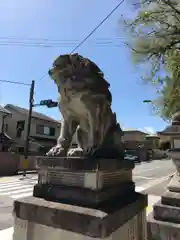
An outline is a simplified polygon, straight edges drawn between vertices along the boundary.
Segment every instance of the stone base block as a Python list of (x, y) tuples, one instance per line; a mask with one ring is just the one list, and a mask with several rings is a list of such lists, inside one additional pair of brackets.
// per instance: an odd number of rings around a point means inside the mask
[(149, 215), (148, 216), (148, 240), (170, 240), (168, 239), (179, 240), (180, 238), (180, 202), (179, 204), (180, 198), (180, 192), (173, 192), (169, 190), (165, 192), (160, 201), (153, 206), (153, 213)]
[(180, 177), (179, 173), (176, 172), (172, 178), (170, 182), (167, 187), (168, 190), (172, 192), (179, 192), (180, 194)]
[(131, 195), (133, 195), (135, 190), (135, 186), (134, 182), (129, 182), (119, 185), (103, 189), (98, 191), (94, 191), (90, 189), (74, 187), (69, 187), (61, 185), (61, 186), (56, 185), (40, 184), (35, 185), (33, 193), (34, 198), (35, 197), (44, 198), (44, 199), (52, 201), (56, 201), (75, 205), (73, 204), (84, 206), (92, 207), (93, 205), (97, 205), (105, 201), (118, 195), (122, 197), (126, 196), (131, 197)]
[(165, 205), (160, 202), (156, 203), (153, 207), (154, 219), (159, 220), (160, 220), (173, 223), (180, 223), (180, 208), (175, 206)]
[(164, 204), (167, 205), (180, 207), (180, 192), (174, 192), (167, 190), (169, 191), (166, 191), (162, 197), (161, 201), (163, 205)]
[(39, 184), (61, 185), (91, 189), (95, 191), (108, 187), (114, 186), (127, 181), (132, 181), (132, 170), (134, 167), (134, 162), (130, 161), (118, 159), (100, 159), (78, 158), (48, 157), (37, 157), (37, 168), (39, 172), (38, 181)]
[(97, 208), (88, 208), (60, 203), (50, 202), (43, 199), (32, 197), (25, 198), (14, 202), (14, 214), (15, 220), (13, 240), (38, 240), (40, 239), (47, 240), (51, 239), (56, 240), (72, 239), (81, 240), (105, 239), (106, 240), (117, 240), (121, 239), (126, 240), (132, 239), (137, 240), (147, 240), (146, 223), (146, 217), (147, 195), (136, 193), (133, 196), (125, 198), (116, 197), (110, 201), (107, 201)]
[(152, 213), (148, 215), (147, 220), (148, 221), (147, 226), (147, 232), (148, 240), (171, 240), (169, 239), (175, 240), (179, 240), (180, 238), (180, 225), (175, 223), (165, 221), (155, 220), (153, 214), (154, 213)]

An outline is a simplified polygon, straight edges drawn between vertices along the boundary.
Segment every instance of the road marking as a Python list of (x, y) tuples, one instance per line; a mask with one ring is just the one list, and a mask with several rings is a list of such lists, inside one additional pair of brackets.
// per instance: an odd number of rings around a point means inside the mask
[(151, 177), (139, 176), (134, 175), (136, 176), (133, 176), (133, 178), (138, 178), (148, 180), (154, 180), (156, 178), (152, 177), (154, 178)]
[(12, 182), (13, 182), (12, 178), (14, 177), (1, 177), (0, 180), (0, 182), (6, 182), (10, 180)]
[[(9, 191), (14, 190), (22, 189), (22, 185), (15, 185), (14, 187), (12, 186), (5, 188), (1, 188), (0, 186), (0, 194), (4, 192), (5, 192)], [(33, 186), (32, 187), (33, 189)], [(14, 191), (12, 191), (12, 192), (13, 192)]]
[(141, 186), (142, 187), (145, 189), (147, 189), (154, 186), (159, 184), (168, 179), (174, 174), (174, 172), (172, 173), (157, 179), (153, 180), (148, 183)]
[(135, 191), (137, 192), (141, 192), (145, 190), (146, 189), (140, 186), (138, 187), (139, 186), (135, 187)]
[(5, 183), (7, 184), (1, 184), (0, 182), (0, 189), (3, 188), (1, 189), (6, 188), (4, 189), (12, 188), (14, 185), (14, 187), (17, 186), (22, 186), (22, 183), (18, 182), (13, 182), (15, 183), (9, 183), (11, 184)]
[(0, 231), (0, 239), (3, 240), (12, 240), (13, 232), (14, 232), (14, 228), (12, 227), (5, 229)]
[[(19, 189), (21, 190), (16, 190), (12, 191), (11, 189), (11, 194), (14, 194), (12, 195), (19, 193), (27, 192), (31, 191), (32, 192), (33, 191), (33, 187), (27, 187), (29, 188)], [(9, 193), (8, 191), (7, 193), (5, 189), (4, 192), (0, 192), (0, 195), (9, 195)]]
[(147, 169), (148, 168), (140, 170), (138, 169), (136, 169), (140, 171), (138, 171), (134, 170), (135, 173), (142, 173), (155, 170), (160, 169), (162, 169), (162, 167), (153, 167), (155, 168), (151, 168)]
[(33, 192), (32, 194), (32, 190), (31, 192), (20, 194), (11, 196), (12, 198), (16, 200), (17, 199), (23, 198), (26, 197), (32, 196)]
[(32, 178), (29, 182), (29, 180), (25, 180), (21, 181), (19, 180), (21, 179), (17, 178), (12, 182), (12, 180), (5, 183), (4, 182), (0, 182), (0, 195), (3, 196), (7, 196), (12, 198), (13, 199), (19, 199), (25, 197), (34, 195), (33, 194), (33, 190), (34, 186), (37, 182), (37, 179), (32, 180)]

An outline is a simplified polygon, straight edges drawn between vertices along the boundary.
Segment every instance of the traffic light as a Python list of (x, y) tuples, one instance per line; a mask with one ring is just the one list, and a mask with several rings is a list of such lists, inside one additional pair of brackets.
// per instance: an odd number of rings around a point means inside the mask
[(47, 106), (48, 108), (57, 107), (58, 106), (58, 102), (55, 102), (51, 100), (53, 99), (50, 99), (46, 100), (41, 100), (40, 103), (41, 106)]

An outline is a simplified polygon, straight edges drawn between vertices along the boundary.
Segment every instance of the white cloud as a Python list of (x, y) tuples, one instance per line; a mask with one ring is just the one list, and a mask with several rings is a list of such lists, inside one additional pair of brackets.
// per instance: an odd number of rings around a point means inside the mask
[(0, 106), (3, 107), (4, 107), (5, 105), (7, 105), (2, 102), (0, 102)]
[(152, 127), (144, 127), (142, 130), (147, 133), (150, 134), (156, 134), (156, 132), (154, 128)]

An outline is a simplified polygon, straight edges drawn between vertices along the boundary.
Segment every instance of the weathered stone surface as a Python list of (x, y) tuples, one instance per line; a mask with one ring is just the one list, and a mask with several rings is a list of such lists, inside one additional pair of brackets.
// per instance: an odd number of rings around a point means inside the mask
[(160, 202), (154, 205), (152, 214), (148, 216), (148, 240), (170, 240), (168, 239), (179, 240), (180, 238), (180, 148), (179, 141), (180, 131), (179, 133), (180, 127), (180, 111), (172, 117), (172, 122), (171, 126), (169, 126), (163, 131), (163, 135), (167, 135), (167, 136), (171, 137), (171, 149), (166, 152), (166, 153), (171, 159), (176, 168), (176, 171), (167, 187), (167, 191), (163, 195)]
[(168, 222), (157, 220), (154, 219), (153, 214), (154, 213), (152, 213), (148, 215), (147, 219), (148, 221), (147, 226), (148, 240), (171, 240), (169, 239), (175, 240), (179, 240), (180, 238), (180, 225), (176, 223)]
[[(56, 229), (59, 229), (88, 236), (95, 238), (104, 238), (110, 235), (118, 229), (136, 216), (144, 210), (147, 205), (147, 196), (138, 193), (134, 193), (131, 197), (123, 198), (119, 196), (115, 197), (109, 201), (107, 201), (95, 208), (88, 208), (65, 204), (52, 202), (47, 201), (43, 199), (32, 197), (25, 198), (14, 202), (14, 216), (19, 219), (27, 221), (34, 224), (38, 224)], [(136, 234), (134, 239), (141, 240), (147, 239), (143, 236), (145, 235), (144, 228), (142, 232), (142, 229), (144, 224), (144, 220), (139, 218), (138, 221), (140, 232)], [(122, 229), (125, 233), (127, 229), (130, 235), (131, 234), (127, 227)], [(135, 229), (130, 229), (131, 231), (135, 231)]]
[(76, 170), (100, 170), (107, 171), (122, 169), (133, 169), (135, 165), (133, 161), (116, 158), (109, 159), (107, 158), (97, 158), (69, 157), (50, 157), (38, 156), (37, 159), (37, 168), (48, 167), (66, 169), (71, 169), (71, 171)]
[(90, 162), (89, 159), (69, 158), (62, 158), (54, 157), (56, 158), (42, 157), (38, 157), (37, 162), (39, 173), (38, 184), (59, 185), (78, 187), (91, 189), (97, 191), (104, 188), (121, 184), (124, 182), (132, 182), (132, 170), (134, 166), (134, 162), (125, 160), (121, 161), (114, 159), (111, 161), (107, 159), (93, 159)]
[(180, 208), (178, 207), (166, 205), (162, 204), (159, 202), (157, 203), (153, 206), (153, 209), (154, 219), (164, 221), (175, 223), (180, 223)]
[(43, 198), (47, 200), (54, 201), (62, 202), (75, 205), (75, 204), (83, 206), (99, 205), (102, 201), (103, 202), (115, 197), (117, 195), (121, 196), (123, 198), (128, 195), (128, 197), (130, 197), (134, 194), (135, 188), (134, 182), (127, 182), (119, 185), (112, 186), (107, 188), (103, 188), (102, 190), (96, 191), (89, 189), (85, 188), (62, 186), (64, 185), (57, 185), (39, 184), (35, 185), (33, 193), (33, 196)]
[(167, 189), (172, 192), (179, 192), (180, 194), (180, 177), (179, 173), (175, 173), (171, 180), (167, 186)]
[[(78, 54), (70, 54), (68, 55), (60, 55), (53, 63), (53, 67), (49, 71), (49, 76), (55, 81), (60, 95), (60, 102), (59, 102), (62, 119), (61, 132), (57, 142), (57, 145), (48, 152), (48, 156), (81, 156), (79, 155), (100, 158), (124, 158), (124, 148), (122, 140), (123, 132), (116, 118), (116, 114), (112, 112), (111, 104), (112, 102), (112, 97), (109, 89), (110, 85), (104, 78), (104, 75), (97, 65), (90, 60)], [(72, 138), (75, 132), (77, 137), (78, 148), (69, 150), (71, 146)]]
[[(59, 228), (55, 228), (39, 224), (25, 220), (20, 219), (16, 217), (15, 220), (14, 233), (13, 240), (38, 240), (40, 239), (47, 240), (51, 239), (56, 240), (67, 240), (71, 239), (82, 240), (95, 240), (96, 238), (81, 234), (70, 231), (64, 230)], [(126, 240), (147, 240), (147, 233), (146, 214), (144, 209), (131, 219), (126, 222), (123, 226), (121, 226), (107, 237), (104, 238), (103, 233), (101, 238), (98, 238), (98, 239), (99, 240), (120, 240), (118, 239)]]
[(180, 192), (178, 192), (166, 191), (162, 197), (161, 199), (161, 203), (167, 205), (173, 206), (180, 207)]
[(164, 194), (161, 199), (158, 203), (154, 205), (152, 214), (148, 216), (148, 240), (170, 240), (168, 239), (179, 240), (180, 238), (180, 192), (174, 192), (167, 190)]
[(112, 186), (126, 182), (132, 181), (132, 170), (128, 170), (106, 171), (74, 171), (62, 170), (54, 168), (52, 169), (42, 169), (39, 171), (38, 178), (38, 183), (40, 184), (61, 185), (71, 186), (92, 189), (96, 191), (102, 189), (102, 188)]

